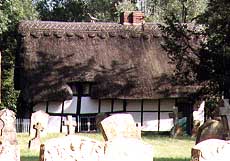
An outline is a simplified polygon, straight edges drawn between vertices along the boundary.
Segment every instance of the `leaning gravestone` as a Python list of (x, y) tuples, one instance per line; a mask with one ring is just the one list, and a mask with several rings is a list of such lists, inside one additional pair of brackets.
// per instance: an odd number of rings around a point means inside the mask
[(226, 141), (217, 139), (209, 139), (204, 141), (203, 141), (193, 147), (191, 152), (192, 157), (192, 161), (229, 161), (230, 155), (229, 150), (230, 152), (230, 141)]
[(36, 131), (34, 138), (29, 141), (29, 149), (38, 150), (39, 150), (41, 142), (40, 141), (40, 136), (41, 130), (42, 132), (44, 128), (43, 127), (41, 124), (42, 123), (37, 122), (39, 123), (37, 123), (34, 125), (33, 126), (33, 127)]
[(128, 114), (116, 114), (107, 118), (102, 121), (100, 127), (104, 137), (107, 142), (105, 144), (105, 155), (104, 160), (107, 161), (140, 161), (138, 160), (145, 161), (152, 161), (153, 159), (153, 149), (151, 145), (146, 144), (141, 140), (140, 129), (137, 128), (133, 118), (132, 115)]
[(138, 128), (137, 128), (133, 118), (132, 115), (128, 114), (115, 114), (102, 120), (99, 126), (100, 130), (101, 129), (104, 139), (107, 141), (114, 140), (112, 139), (120, 137), (125, 138), (130, 138), (141, 139), (141, 136)]
[(0, 118), (1, 136), (0, 155), (0, 160), (3, 161), (20, 161), (20, 151), (16, 137), (16, 133), (15, 120), (16, 119), (15, 114), (13, 111), (6, 109), (0, 111)]
[(43, 132), (42, 130), (41, 135), (45, 135), (47, 133), (47, 129), (49, 117), (49, 115), (43, 111), (39, 110), (40, 111), (37, 111), (33, 113), (32, 113), (31, 117), (30, 130), (30, 137), (34, 137), (36, 132), (36, 131), (37, 130), (32, 127), (38, 123), (40, 123), (43, 128)]
[(207, 120), (203, 125), (198, 128), (197, 136), (196, 140), (196, 144), (198, 144), (198, 143), (208, 139), (220, 139), (224, 140), (226, 136), (226, 130), (223, 125), (221, 121), (215, 120)]

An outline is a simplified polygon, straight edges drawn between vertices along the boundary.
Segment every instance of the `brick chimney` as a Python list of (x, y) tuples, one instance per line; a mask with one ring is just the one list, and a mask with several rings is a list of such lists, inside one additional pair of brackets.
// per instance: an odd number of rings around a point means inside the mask
[(140, 25), (144, 23), (144, 13), (140, 11), (126, 11), (122, 13), (120, 17), (120, 23), (124, 25)]

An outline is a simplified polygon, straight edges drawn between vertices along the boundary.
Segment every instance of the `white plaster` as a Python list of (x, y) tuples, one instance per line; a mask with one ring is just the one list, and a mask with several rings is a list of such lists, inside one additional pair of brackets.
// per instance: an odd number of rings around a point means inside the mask
[(77, 109), (77, 97), (74, 97), (70, 100), (68, 100), (64, 101), (64, 113), (71, 113), (75, 114)]
[(33, 111), (39, 111), (40, 110), (46, 112), (46, 102), (42, 102), (37, 104), (33, 107)]
[(61, 113), (62, 111), (62, 102), (49, 102), (48, 105), (48, 112), (51, 113)]
[(175, 106), (175, 99), (161, 99), (160, 102), (160, 111), (172, 111), (173, 110), (173, 106)]
[(158, 131), (158, 113), (156, 112), (144, 112), (143, 115), (143, 122), (142, 131)]
[(88, 113), (98, 113), (98, 106), (99, 102), (98, 104), (98, 99), (92, 99), (89, 97), (82, 97), (81, 100), (81, 114)]
[(101, 112), (111, 112), (111, 100), (101, 100)]
[(169, 113), (167, 112), (163, 112), (165, 113), (160, 113), (160, 127), (159, 131), (170, 131), (172, 129), (173, 125), (173, 119), (171, 118), (169, 118)]
[(60, 132), (61, 118), (60, 116), (49, 116), (48, 125), (47, 131), (50, 133), (59, 133)]
[(158, 111), (158, 100), (144, 100), (143, 106), (143, 110), (146, 111)]
[(141, 112), (127, 112), (127, 113), (132, 115), (135, 122), (137, 123), (141, 123)]
[(128, 111), (141, 111), (141, 100), (127, 100), (127, 104), (126, 109)]
[(113, 111), (123, 111), (123, 100), (114, 100), (114, 104)]

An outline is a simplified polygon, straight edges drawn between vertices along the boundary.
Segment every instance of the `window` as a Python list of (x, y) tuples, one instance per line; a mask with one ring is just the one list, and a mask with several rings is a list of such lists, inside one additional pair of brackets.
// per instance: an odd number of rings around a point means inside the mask
[(74, 96), (90, 96), (91, 90), (91, 83), (87, 82), (71, 82), (73, 83), (69, 83), (69, 85), (71, 88)]

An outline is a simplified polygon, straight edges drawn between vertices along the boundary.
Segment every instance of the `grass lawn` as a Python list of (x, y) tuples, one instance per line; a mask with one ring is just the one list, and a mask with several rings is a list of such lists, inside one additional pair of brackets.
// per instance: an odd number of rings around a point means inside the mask
[[(184, 137), (175, 139), (168, 136), (163, 136), (155, 135), (147, 134), (149, 135), (145, 135), (142, 137), (143, 141), (144, 141), (152, 145), (153, 145), (154, 156), (154, 161), (190, 161), (191, 149), (194, 145), (194, 140), (188, 137)], [(21, 152), (20, 151), (21, 157), (21, 161), (39, 161), (39, 151), (33, 151), (28, 149), (28, 147), (29, 137), (27, 133), (22, 133), (24, 134), (17, 134), (18, 141), (20, 146)], [(78, 134), (77, 135), (85, 136), (102, 141), (103, 141), (103, 138), (101, 134), (83, 133), (85, 134), (82, 133)], [(42, 142), (45, 142), (45, 140), (56, 137), (60, 137), (65, 135), (63, 134), (50, 134), (43, 138), (42, 137)]]

